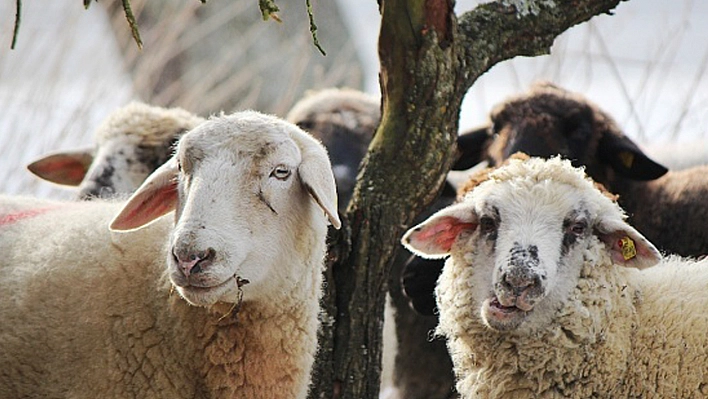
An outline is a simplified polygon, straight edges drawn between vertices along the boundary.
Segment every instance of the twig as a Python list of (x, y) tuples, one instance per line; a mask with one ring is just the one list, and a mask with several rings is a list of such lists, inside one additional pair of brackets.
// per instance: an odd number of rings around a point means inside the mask
[(130, 0), (122, 0), (122, 3), (125, 15), (131, 30), (132, 35), (139, 49), (142, 50), (143, 46), (135, 17), (133, 14), (131, 7)]
[(675, 141), (678, 138), (682, 125), (688, 113), (691, 104), (702, 81), (708, 66), (708, 50), (704, 54), (702, 59), (694, 76), (690, 86), (694, 90), (689, 90), (686, 94), (680, 108), (681, 112), (674, 126), (672, 137)]
[(323, 56), (327, 56), (324, 50), (320, 45), (317, 36), (316, 31), (317, 33), (317, 27), (314, 21), (314, 17), (312, 9), (311, 0), (306, 0), (307, 10), (310, 28), (310, 30), (315, 47), (318, 49)]
[(16, 12), (14, 28), (13, 33), (13, 37), (11, 45), (11, 49), (14, 50), (16, 43), (19, 31), (20, 24), (21, 18), (21, 0), (16, 0)]
[(596, 38), (596, 43), (599, 45), (602, 57), (606, 60), (612, 73), (617, 78), (618, 86), (630, 109), (630, 114), (629, 118), (634, 119), (638, 130), (637, 137), (643, 140), (645, 139), (645, 130), (642, 121), (639, 117), (634, 102), (625, 82), (622, 78), (620, 70), (615, 60), (611, 56), (607, 45), (601, 33), (597, 30), (593, 21), (589, 21), (588, 25), (590, 34)]

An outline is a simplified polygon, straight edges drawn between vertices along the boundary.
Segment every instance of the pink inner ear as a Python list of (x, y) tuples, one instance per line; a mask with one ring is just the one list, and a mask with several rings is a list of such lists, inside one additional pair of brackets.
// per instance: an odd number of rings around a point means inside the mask
[(28, 165), (29, 170), (41, 177), (54, 182), (67, 185), (72, 185), (76, 186), (80, 184), (85, 176), (87, 171), (87, 166), (75, 158), (67, 156), (54, 156)]
[(177, 181), (171, 181), (170, 183), (158, 189), (138, 198), (134, 198), (123, 210), (116, 218), (111, 225), (111, 228), (115, 230), (128, 230), (140, 227), (162, 216), (175, 209), (177, 201)]
[(445, 252), (449, 252), (456, 238), (463, 230), (476, 228), (476, 224), (474, 223), (463, 222), (456, 218), (447, 216), (449, 217), (442, 217), (435, 223), (423, 229), (417, 233), (416, 240), (423, 242), (431, 242), (435, 247), (440, 249)]

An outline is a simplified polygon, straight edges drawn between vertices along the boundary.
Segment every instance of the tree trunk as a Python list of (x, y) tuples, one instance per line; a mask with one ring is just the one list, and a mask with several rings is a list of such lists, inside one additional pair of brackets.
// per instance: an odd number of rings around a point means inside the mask
[(454, 143), (458, 130), (459, 111), (464, 94), (479, 76), (498, 62), (519, 55), (536, 55), (548, 53), (555, 37), (570, 27), (599, 13), (607, 12), (618, 4), (620, 0), (508, 0), (481, 5), (460, 17), (459, 25), (453, 10), (454, 2), (446, 0), (380, 0), (382, 23), (379, 41), (379, 54), (381, 62), (382, 120), (371, 145), (345, 218), (348, 222), (343, 229), (330, 235), (330, 255), (328, 260), (320, 350), (315, 367), (310, 397), (364, 399), (378, 397), (381, 362), (381, 335), (384, 302), (391, 262), (402, 234), (415, 218), (436, 196), (455, 157)]

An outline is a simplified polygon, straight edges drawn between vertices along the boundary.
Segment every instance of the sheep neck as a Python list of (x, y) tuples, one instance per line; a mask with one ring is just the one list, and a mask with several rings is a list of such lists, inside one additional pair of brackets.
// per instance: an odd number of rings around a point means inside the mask
[[(504, 334), (493, 332), (479, 322), (474, 323), (465, 335), (451, 337), (449, 344), (459, 381), (457, 385), (458, 391), (473, 397), (516, 397), (522, 392), (537, 395), (554, 392), (563, 395), (576, 395), (586, 397), (611, 392), (622, 380), (622, 375), (617, 374), (616, 370), (627, 370), (629, 359), (621, 347), (628, 348), (632, 333), (638, 324), (638, 318), (635, 306), (640, 294), (626, 285), (626, 269), (587, 264), (583, 269), (577, 286), (569, 299), (562, 307), (548, 330), (529, 335)], [(582, 386), (586, 391), (575, 391)]]
[(175, 304), (190, 314), (185, 322), (191, 323), (203, 349), (203, 359), (194, 365), (194, 373), (198, 376), (197, 391), (206, 392), (204, 396), (212, 398), (300, 398), (306, 395), (310, 369), (317, 346), (316, 338), (317, 318), (316, 312), (300, 303), (293, 303), (285, 305), (281, 302), (276, 306), (247, 302), (243, 302), (236, 313), (233, 304), (219, 303), (208, 309), (191, 307), (185, 303)]

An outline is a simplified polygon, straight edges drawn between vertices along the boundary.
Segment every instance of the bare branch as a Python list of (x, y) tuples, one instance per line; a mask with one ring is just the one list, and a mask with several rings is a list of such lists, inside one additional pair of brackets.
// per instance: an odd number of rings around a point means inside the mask
[(315, 47), (319, 50), (322, 55), (326, 56), (324, 49), (320, 45), (317, 36), (317, 27), (314, 21), (314, 17), (310, 0), (306, 0), (307, 12), (310, 26), (310, 30)]
[(479, 76), (497, 63), (518, 56), (535, 56), (549, 54), (555, 38), (566, 30), (599, 14), (608, 13), (618, 5), (621, 0), (578, 0), (574, 1), (554, 0), (528, 0), (524, 2), (509, 0), (502, 0), (483, 4), (461, 16), (459, 22), (460, 43), (464, 49), (465, 67), (470, 73), (467, 78), (466, 85), (468, 89)]
[(13, 34), (13, 36), (11, 44), (11, 49), (15, 49), (17, 38), (18, 36), (21, 19), (21, 7), (22, 5), (21, 0), (16, 0), (16, 13)]

